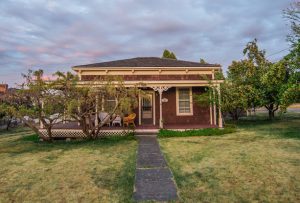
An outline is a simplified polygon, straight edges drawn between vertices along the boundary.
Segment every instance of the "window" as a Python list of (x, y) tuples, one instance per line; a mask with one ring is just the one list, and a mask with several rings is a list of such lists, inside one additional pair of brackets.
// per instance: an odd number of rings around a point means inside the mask
[(104, 110), (107, 112), (112, 112), (115, 107), (116, 104), (115, 97), (108, 97), (105, 102)]
[(177, 115), (193, 115), (192, 91), (192, 88), (177, 88), (176, 91), (176, 111)]

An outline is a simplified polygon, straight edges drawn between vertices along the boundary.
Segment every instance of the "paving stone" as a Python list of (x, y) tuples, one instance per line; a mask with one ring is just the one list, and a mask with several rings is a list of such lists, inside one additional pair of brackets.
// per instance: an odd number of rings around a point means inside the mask
[(148, 158), (138, 157), (137, 162), (137, 168), (152, 168), (165, 167), (167, 166), (166, 162), (164, 158), (161, 158), (161, 156), (155, 156), (153, 155), (154, 158)]
[(134, 199), (138, 201), (154, 200), (161, 201), (168, 201), (177, 199), (177, 190), (174, 182), (170, 179), (162, 181), (147, 181), (141, 182), (143, 181), (136, 182), (136, 190), (134, 194)]
[(170, 179), (173, 177), (171, 172), (169, 168), (157, 168), (153, 169), (137, 169), (136, 172), (136, 180), (137, 182), (146, 181), (157, 181), (166, 179)]

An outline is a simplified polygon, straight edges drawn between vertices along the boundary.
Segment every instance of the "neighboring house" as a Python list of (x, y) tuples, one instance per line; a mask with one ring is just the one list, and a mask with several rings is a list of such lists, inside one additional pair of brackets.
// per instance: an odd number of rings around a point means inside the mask
[(6, 84), (0, 84), (0, 95), (1, 95), (5, 94), (8, 90), (8, 85)]
[[(218, 114), (216, 106), (201, 106), (195, 102), (194, 95), (203, 93), (206, 87), (212, 84), (218, 87), (223, 81), (219, 80), (215, 80), (215, 73), (222, 70), (220, 65), (212, 64), (205, 64), (194, 62), (170, 59), (166, 59), (155, 57), (140, 57), (85, 65), (74, 66), (72, 70), (76, 71), (80, 79), (80, 83), (84, 85), (92, 85), (96, 87), (101, 84), (100, 79), (109, 76), (122, 76), (124, 80), (124, 84), (129, 87), (142, 82), (146, 87), (141, 88), (147, 93), (148, 97), (139, 97), (139, 105), (134, 111), (137, 116), (135, 122), (137, 126), (153, 126), (170, 128), (178, 126), (189, 128), (188, 126), (195, 125), (208, 127), (212, 127), (216, 126), (223, 127), (221, 114)], [(112, 99), (108, 102), (114, 102)], [(209, 83), (208, 79), (212, 80)]]

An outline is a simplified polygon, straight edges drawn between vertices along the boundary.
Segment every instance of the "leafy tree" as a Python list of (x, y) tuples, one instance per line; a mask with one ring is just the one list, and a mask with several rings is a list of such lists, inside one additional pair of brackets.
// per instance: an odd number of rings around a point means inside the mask
[(163, 54), (162, 58), (177, 59), (175, 54), (174, 53), (169, 51), (170, 50), (165, 49), (163, 53)]
[(4, 98), (1, 102), (0, 100), (0, 119), (3, 119), (7, 121), (6, 126), (6, 130), (10, 130), (9, 129), (11, 126), (12, 121), (14, 117), (14, 109), (10, 106), (4, 102)]
[(221, 86), (221, 107), (223, 112), (228, 112), (232, 119), (237, 121), (242, 114), (248, 107), (248, 96), (244, 93), (248, 91), (247, 87), (249, 88), (249, 86), (244, 86), (235, 84), (228, 81), (225, 81)]
[(296, 44), (300, 38), (300, 2), (293, 2), (290, 7), (283, 11), (284, 17), (290, 22), (291, 32), (287, 37), (287, 40), (293, 44)]
[[(43, 79), (43, 70), (39, 70), (35, 71), (29, 70), (27, 74), (23, 74), (25, 81), (24, 83), (20, 85), (21, 90), (18, 90), (12, 95), (5, 100), (7, 112), (5, 113), (10, 113), (14, 115), (14, 117), (19, 118), (36, 133), (45, 140), (52, 141), (52, 128), (58, 120), (62, 117), (64, 110), (63, 103), (64, 99), (60, 93), (55, 90), (52, 82), (48, 82)], [(39, 130), (39, 126), (33, 121), (37, 119), (40, 120), (46, 130), (47, 130), (48, 136), (44, 136)]]
[(288, 106), (294, 103), (300, 102), (300, 40), (298, 40), (298, 42), (294, 44), (292, 49), (289, 54), (284, 57), (284, 61), (286, 62), (287, 68), (286, 74), (287, 80), (287, 82), (281, 92), (281, 103), (280, 107), (284, 112)]
[(246, 60), (237, 61), (233, 61), (231, 65), (229, 66), (227, 74), (228, 75), (227, 80), (236, 87), (240, 86), (242, 90), (243, 89), (248, 89), (242, 95), (247, 97), (247, 104), (243, 110), (246, 110), (250, 108), (257, 107), (261, 105), (260, 99), (259, 99), (261, 95), (259, 89), (260, 85), (259, 74), (260, 76), (260, 71), (257, 66), (254, 65), (253, 61), (252, 61), (248, 59), (244, 59)]
[(282, 100), (281, 95), (282, 97), (282, 92), (285, 92), (287, 81), (286, 73), (287, 71), (286, 64), (284, 60), (280, 61), (272, 64), (271, 63), (261, 77), (261, 85), (262, 85), (260, 90), (262, 94), (261, 101), (264, 106), (268, 109), (269, 113), (269, 117), (270, 119), (274, 118), (274, 113), (278, 110)]
[[(58, 80), (58, 86), (62, 87), (62, 91), (66, 98), (65, 103), (67, 111), (67, 115), (77, 122), (79, 122), (83, 132), (89, 139), (94, 139), (98, 137), (101, 130), (103, 126), (112, 121), (113, 121), (116, 115), (121, 115), (125, 112), (131, 112), (133, 108), (137, 107), (137, 97), (139, 93), (142, 94), (141, 90), (138, 89), (137, 86), (129, 88), (125, 87), (122, 78), (105, 78), (96, 81), (92, 81), (89, 86), (83, 87), (76, 84), (72, 82), (74, 77), (71, 73), (67, 73), (57, 72)], [(108, 98), (113, 98), (115, 102), (112, 108), (104, 110), (108, 113), (104, 121), (98, 123), (98, 126), (95, 122), (95, 116), (105, 105), (105, 100)], [(98, 82), (102, 83), (96, 87), (95, 83), (100, 83)]]
[(204, 59), (200, 58), (200, 63), (203, 64), (208, 64)]

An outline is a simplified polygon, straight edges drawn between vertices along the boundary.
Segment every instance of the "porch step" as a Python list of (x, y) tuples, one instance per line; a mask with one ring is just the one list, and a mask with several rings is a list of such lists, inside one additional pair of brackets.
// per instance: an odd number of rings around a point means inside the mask
[(138, 136), (142, 136), (151, 135), (156, 136), (158, 132), (158, 129), (138, 129), (136, 130), (135, 131), (135, 135)]
[(157, 132), (143, 132), (137, 133), (136, 131), (135, 136), (139, 137), (140, 136), (156, 136), (157, 134)]

